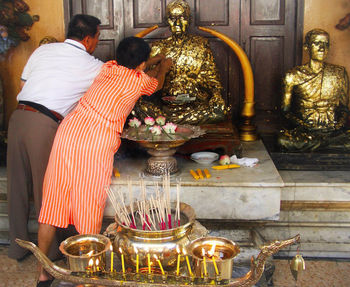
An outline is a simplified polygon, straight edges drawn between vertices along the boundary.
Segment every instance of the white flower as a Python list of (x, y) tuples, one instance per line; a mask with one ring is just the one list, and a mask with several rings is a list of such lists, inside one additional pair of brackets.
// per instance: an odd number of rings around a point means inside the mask
[(135, 117), (131, 119), (130, 118), (128, 125), (131, 127), (136, 128), (140, 127), (141, 123), (141, 121), (140, 121)]
[(166, 120), (167, 119), (163, 116), (158, 116), (155, 121), (157, 121), (155, 122), (159, 125), (163, 125), (162, 126), (165, 124)]
[(168, 123), (164, 125), (163, 128), (166, 133), (171, 134), (175, 134), (177, 127), (177, 125), (173, 123)]
[(151, 126), (150, 130), (152, 134), (156, 135), (160, 135), (162, 132), (162, 130), (160, 126), (156, 125), (152, 127)]
[(153, 126), (155, 122), (155, 120), (151, 117), (146, 117), (144, 120), (145, 124), (148, 126)]

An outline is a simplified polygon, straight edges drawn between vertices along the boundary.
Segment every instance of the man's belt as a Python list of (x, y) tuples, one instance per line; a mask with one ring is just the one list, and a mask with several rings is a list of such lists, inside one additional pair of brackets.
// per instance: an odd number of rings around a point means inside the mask
[(64, 117), (58, 113), (52, 110), (50, 110), (44, 106), (34, 103), (26, 101), (19, 101), (19, 103), (16, 109), (23, 110), (42, 113), (46, 115), (51, 118), (58, 123), (60, 123), (63, 119)]

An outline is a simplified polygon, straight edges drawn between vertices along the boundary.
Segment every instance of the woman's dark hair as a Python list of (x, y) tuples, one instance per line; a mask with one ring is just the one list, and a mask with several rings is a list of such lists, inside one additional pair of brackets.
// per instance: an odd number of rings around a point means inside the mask
[(148, 60), (151, 50), (149, 45), (142, 38), (134, 37), (127, 37), (120, 42), (116, 51), (116, 59), (119, 65), (121, 65), (130, 69), (134, 69), (142, 63)]
[(67, 37), (69, 39), (75, 39), (82, 40), (87, 36), (95, 37), (93, 36), (95, 36), (97, 32), (97, 28), (101, 23), (101, 21), (97, 18), (93, 16), (84, 14), (78, 14), (74, 16), (73, 17), (69, 23)]

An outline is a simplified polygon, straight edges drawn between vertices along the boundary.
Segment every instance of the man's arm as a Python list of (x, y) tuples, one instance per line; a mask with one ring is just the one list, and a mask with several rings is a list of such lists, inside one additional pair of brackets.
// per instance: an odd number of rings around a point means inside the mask
[(23, 87), (26, 81), (25, 81), (21, 79), (20, 85), (20, 89), (21, 91)]
[(146, 74), (157, 79), (158, 81), (158, 85), (155, 91), (162, 89), (165, 80), (165, 76), (166, 74), (170, 69), (172, 65), (172, 61), (171, 58), (167, 58), (163, 55), (160, 54), (148, 60), (146, 64), (147, 65), (151, 64), (152, 66), (154, 63), (158, 63), (156, 67), (155, 67), (151, 70), (147, 71)]

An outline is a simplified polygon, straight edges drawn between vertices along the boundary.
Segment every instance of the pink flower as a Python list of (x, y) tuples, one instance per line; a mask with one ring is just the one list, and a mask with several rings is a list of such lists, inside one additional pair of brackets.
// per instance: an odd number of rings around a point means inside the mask
[(165, 124), (166, 120), (167, 119), (163, 116), (158, 116), (155, 121), (157, 121), (155, 122), (159, 125), (163, 125), (162, 126)]
[(141, 121), (140, 121), (135, 117), (131, 119), (130, 118), (128, 125), (131, 127), (136, 128), (140, 127), (141, 123)]
[(177, 126), (176, 124), (172, 123), (168, 123), (164, 125), (163, 128), (166, 133), (170, 134), (174, 134), (176, 132)]
[(222, 155), (220, 158), (219, 163), (222, 165), (226, 165), (230, 164), (230, 157), (227, 155)]
[(156, 125), (152, 127), (151, 126), (150, 130), (152, 134), (156, 135), (160, 135), (162, 132), (162, 130), (160, 126)]
[(148, 126), (153, 126), (155, 122), (155, 120), (151, 117), (146, 117), (144, 120), (145, 124)]

